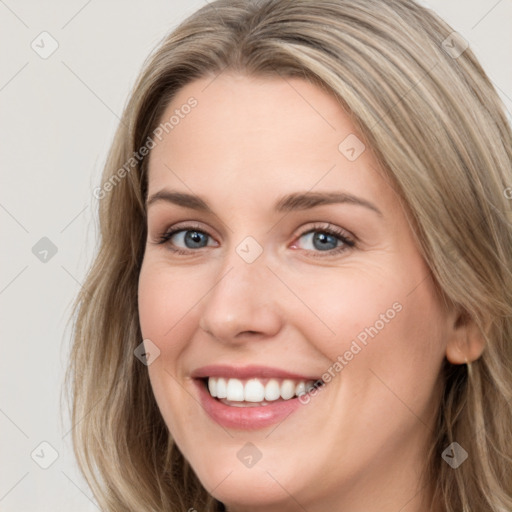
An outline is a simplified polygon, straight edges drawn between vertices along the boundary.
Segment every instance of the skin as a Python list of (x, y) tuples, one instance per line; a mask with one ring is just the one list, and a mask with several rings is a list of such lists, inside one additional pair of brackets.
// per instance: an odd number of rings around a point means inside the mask
[[(354, 161), (349, 161), (337, 146), (351, 133), (363, 139), (334, 97), (302, 79), (258, 78), (224, 72), (214, 80), (205, 77), (181, 88), (162, 117), (165, 121), (193, 95), (199, 103), (150, 151), (148, 198), (165, 188), (202, 196), (210, 205), (213, 215), (163, 201), (154, 201), (148, 208), (148, 237), (139, 283), (139, 311), (142, 334), (160, 348), (160, 355), (148, 368), (152, 387), (159, 407), (175, 441), (206, 489), (233, 511), (271, 511), (319, 510), (425, 512), (430, 483), (420, 480), (442, 388), (439, 373), (444, 357), (457, 364), (476, 358), (483, 347), (471, 324), (458, 322), (459, 312), (446, 307), (438, 296), (428, 268), (415, 245), (404, 210), (369, 147)], [(402, 308), (313, 399), (277, 426), (251, 431), (225, 429), (211, 420), (202, 408), (190, 372), (206, 364), (259, 365), (277, 367), (302, 374), (322, 376), (350, 348), (352, 341), (397, 302)], [(284, 214), (274, 211), (273, 204), (285, 194), (308, 191), (321, 192), (345, 191), (375, 204), (382, 216), (365, 207), (348, 203), (324, 205)], [(323, 250), (308, 234), (316, 224), (336, 226), (357, 242), (338, 254)], [(203, 231), (205, 247), (186, 246), (182, 232), (163, 245), (156, 242), (173, 226), (186, 226), (187, 221)], [(247, 264), (235, 249), (249, 235), (264, 249), (255, 261)], [(261, 460), (249, 469), (236, 456), (248, 440), (263, 454)], [(173, 246), (188, 252), (184, 256), (171, 251)], [(335, 238), (331, 246), (344, 246)]]

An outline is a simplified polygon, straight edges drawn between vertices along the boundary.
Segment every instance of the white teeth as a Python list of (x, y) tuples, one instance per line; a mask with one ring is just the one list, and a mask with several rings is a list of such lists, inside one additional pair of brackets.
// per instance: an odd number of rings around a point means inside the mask
[(296, 387), (295, 389), (295, 393), (297, 396), (301, 396), (301, 395), (306, 393), (306, 386), (304, 382), (299, 382)]
[(234, 378), (208, 377), (208, 388), (211, 396), (233, 402), (241, 402), (264, 403), (274, 401), (279, 399), (288, 400), (296, 396), (299, 396), (313, 389), (315, 381), (296, 381), (289, 379), (277, 380), (279, 379), (269, 379), (265, 384), (259, 378), (254, 378), (244, 381)]
[(263, 401), (265, 393), (264, 387), (262, 383), (257, 379), (251, 379), (245, 384), (244, 391), (244, 400), (251, 402), (259, 402)]
[(286, 400), (291, 398), (296, 395), (295, 394), (295, 389), (296, 385), (295, 384), (292, 380), (287, 379), (286, 378), (281, 385), (281, 397)]
[(225, 379), (223, 378), (218, 378), (216, 384), (216, 396), (219, 398), (226, 398), (227, 396), (227, 384)]
[(281, 397), (280, 396), (280, 386), (279, 382), (275, 379), (270, 379), (267, 383), (265, 387), (265, 393), (264, 397), (266, 401), (272, 401), (276, 400)]
[(244, 386), (241, 380), (231, 378), (228, 380), (227, 387), (227, 394), (226, 398), (231, 401), (244, 401)]
[(208, 388), (211, 396), (213, 397), (217, 397), (217, 380), (212, 378), (209, 378), (208, 381)]

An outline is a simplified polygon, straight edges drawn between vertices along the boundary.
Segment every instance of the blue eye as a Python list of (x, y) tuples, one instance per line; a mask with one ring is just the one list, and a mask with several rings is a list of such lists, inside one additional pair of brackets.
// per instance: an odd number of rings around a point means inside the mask
[(347, 233), (334, 226), (328, 225), (317, 225), (298, 237), (299, 240), (304, 238), (312, 248), (302, 248), (312, 253), (314, 257), (332, 256), (345, 251), (355, 246), (355, 242), (349, 237)]
[[(305, 239), (310, 248), (299, 247), (313, 254), (316, 257), (325, 255), (329, 256), (337, 254), (347, 250), (355, 246), (355, 242), (349, 237), (347, 233), (336, 227), (324, 224), (316, 226), (301, 234), (296, 240)], [(205, 232), (194, 226), (186, 226), (166, 232), (159, 237), (157, 244), (167, 244), (173, 252), (184, 255), (191, 254), (196, 249), (201, 249), (210, 246), (216, 246), (216, 242), (210, 245), (208, 242), (212, 237)]]
[[(201, 230), (183, 228), (172, 231), (170, 231), (162, 235), (159, 241), (160, 244), (172, 241), (172, 246), (177, 243), (184, 244), (186, 249), (199, 249), (207, 246), (209, 235)], [(177, 252), (185, 252), (177, 249)]]
[(300, 238), (304, 238), (308, 240), (312, 245), (316, 249), (320, 251), (325, 251), (332, 250), (337, 248), (340, 241), (340, 237), (336, 235), (331, 234), (325, 231), (311, 231), (301, 236)]

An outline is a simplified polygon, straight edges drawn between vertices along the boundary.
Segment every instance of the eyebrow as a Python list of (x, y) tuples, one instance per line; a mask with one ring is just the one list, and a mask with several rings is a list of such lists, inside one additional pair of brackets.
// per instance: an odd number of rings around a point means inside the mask
[[(304, 193), (295, 193), (289, 194), (283, 197), (275, 204), (274, 209), (278, 212), (286, 212), (311, 209), (318, 206), (334, 204), (349, 204), (361, 206), (371, 210), (378, 214), (379, 216), (383, 216), (382, 212), (372, 203), (367, 200), (351, 194), (343, 192), (308, 192)], [(146, 208), (158, 202), (165, 201), (183, 207), (192, 209), (207, 213), (213, 214), (214, 213), (205, 200), (199, 196), (186, 193), (168, 190), (164, 189), (150, 196), (146, 202)]]

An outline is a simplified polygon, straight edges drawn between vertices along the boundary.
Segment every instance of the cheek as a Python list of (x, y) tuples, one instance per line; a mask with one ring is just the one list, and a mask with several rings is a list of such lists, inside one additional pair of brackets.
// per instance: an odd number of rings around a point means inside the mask
[(160, 354), (148, 367), (148, 371), (153, 393), (159, 408), (172, 435), (178, 444), (183, 444), (187, 438), (186, 425), (193, 421), (198, 412), (193, 407), (188, 409), (185, 405), (191, 403), (195, 406), (195, 401), (191, 402), (189, 392), (185, 390), (182, 383), (183, 371), (179, 364), (188, 348), (190, 340), (197, 325), (194, 306), (203, 294), (186, 276), (186, 272), (171, 271), (159, 262), (148, 259), (144, 261), (139, 277), (138, 296), (139, 319), (143, 339), (148, 339), (158, 347)]
[(323, 275), (317, 275), (315, 281), (303, 280), (302, 285), (296, 288), (297, 294), (312, 308), (310, 312), (295, 315), (295, 324), (326, 358), (332, 362), (325, 370), (324, 380), (329, 380), (342, 389), (340, 399), (346, 401), (348, 396), (362, 398), (374, 394), (383, 399), (397, 400), (391, 390), (400, 389), (401, 397), (414, 407), (421, 409), (427, 406), (437, 382), (445, 350), (446, 334), (443, 320), (444, 316), (431, 278), (425, 278), (429, 271), (419, 258), (409, 258), (407, 266), (408, 272), (404, 274), (401, 262), (385, 267), (369, 267), (363, 273), (360, 268), (350, 272), (345, 267), (337, 279), (337, 269), (331, 269)]
[[(431, 279), (422, 280), (423, 267), (410, 267), (410, 274), (389, 272), (355, 273), (350, 279), (346, 275), (338, 280), (318, 279), (314, 288), (303, 287), (304, 298), (335, 333), (334, 335), (316, 318), (308, 322), (301, 319), (301, 327), (310, 341), (314, 342), (331, 363), (324, 371), (323, 378), (328, 382), (330, 415), (339, 418), (341, 435), (333, 434), (333, 444), (342, 439), (348, 444), (343, 448), (355, 458), (370, 459), (381, 445), (396, 447), (414, 431), (418, 436), (425, 430), (424, 424), (431, 424), (435, 417), (438, 399), (439, 371), (444, 355), (443, 315), (435, 295)], [(375, 431), (375, 424), (380, 425), (379, 433)], [(367, 440), (363, 446), (359, 440), (363, 438)]]
[[(409, 291), (413, 287), (407, 282), (394, 278), (390, 269), (369, 265), (367, 269), (355, 268), (326, 268), (321, 272), (317, 271), (310, 276), (304, 273), (294, 278), (290, 276), (289, 281), (294, 283), (294, 292), (302, 301), (296, 301), (295, 314), (289, 306), (289, 319), (329, 360), (334, 361), (352, 347), (352, 354), (347, 354), (349, 360), (355, 360), (354, 354), (363, 354), (374, 340), (389, 337), (393, 324), (399, 324), (407, 301), (405, 290)], [(358, 355), (357, 359), (366, 359)]]
[(144, 337), (152, 340), (158, 345), (163, 355), (169, 355), (180, 352), (187, 338), (183, 334), (192, 327), (192, 320), (195, 315), (197, 305), (207, 292), (207, 284), (195, 274), (178, 270), (170, 271), (166, 266), (157, 262), (144, 262), (139, 278), (138, 303), (141, 330)]

